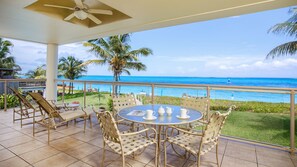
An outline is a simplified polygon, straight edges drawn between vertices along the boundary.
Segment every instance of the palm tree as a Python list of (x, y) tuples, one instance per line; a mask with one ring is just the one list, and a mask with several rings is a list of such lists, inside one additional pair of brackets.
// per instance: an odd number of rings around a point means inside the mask
[[(83, 44), (91, 49), (89, 51), (94, 53), (98, 59), (86, 61), (83, 65), (94, 64), (103, 65), (107, 64), (109, 66), (109, 70), (113, 71), (114, 81), (117, 82), (120, 80), (120, 76), (124, 73), (130, 75), (130, 69), (139, 71), (146, 70), (146, 66), (143, 63), (139, 62), (139, 56), (147, 56), (152, 54), (152, 50), (148, 48), (141, 48), (136, 50), (132, 50), (129, 44), (130, 36), (129, 34), (125, 34), (121, 35), (111, 36), (107, 38), (102, 38), (91, 40)], [(118, 87), (116, 85), (115, 90), (116, 95), (117, 93)]]
[[(14, 69), (14, 71), (21, 71), (21, 67), (15, 63), (15, 60), (13, 56), (8, 56), (10, 53), (10, 51), (13, 46), (13, 44), (9, 41), (2, 38), (0, 38), (0, 68), (3, 68)], [(12, 73), (8, 74), (10, 75), (15, 75), (16, 73), (14, 72)]]
[(45, 65), (40, 65), (42, 66), (39, 66), (35, 69), (34, 70), (30, 70), (25, 74), (28, 78), (39, 79), (46, 79), (46, 70), (44, 69)]
[[(78, 78), (85, 72), (87, 72), (87, 68), (84, 66), (82, 66), (83, 61), (75, 58), (76, 57), (70, 56), (66, 57), (68, 58), (63, 57), (59, 59), (59, 63), (58, 67), (64, 77), (68, 79), (73, 80)], [(68, 94), (70, 94), (70, 90), (72, 90), (72, 95), (73, 93), (73, 82), (70, 82), (69, 86), (69, 90)]]
[[(297, 8), (293, 8), (291, 9), (290, 9), (289, 13), (293, 14), (292, 15), (288, 20), (282, 23), (277, 24), (270, 28), (268, 32), (271, 32), (275, 34), (280, 34), (285, 35), (296, 38), (297, 36)], [(295, 55), (297, 50), (297, 41), (292, 41), (280, 45), (271, 50), (268, 54), (266, 58), (274, 58), (278, 56), (287, 55)]]

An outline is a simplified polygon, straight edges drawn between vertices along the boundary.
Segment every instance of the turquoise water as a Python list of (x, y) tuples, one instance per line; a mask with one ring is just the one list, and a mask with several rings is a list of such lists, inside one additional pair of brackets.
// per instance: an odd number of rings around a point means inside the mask
[[(135, 82), (156, 83), (179, 84), (200, 84), (219, 85), (242, 86), (272, 87), (289, 88), (297, 88), (297, 79), (287, 78), (223, 78), (201, 77), (167, 77), (145, 76), (122, 76), (120, 81), (127, 82)], [(275, 102), (289, 102), (289, 95), (282, 94), (264, 93), (251, 92), (231, 91), (215, 90), (211, 90), (211, 99), (222, 99), (244, 101), (252, 101)], [(200, 89), (187, 89), (169, 88), (165, 88), (155, 87), (155, 95), (162, 96), (170, 96), (181, 97), (183, 93), (186, 93), (195, 96), (206, 96), (206, 90)], [(151, 93), (151, 87), (141, 86), (120, 86), (120, 93), (134, 93), (136, 94), (141, 92), (150, 95)], [(107, 81), (113, 81), (113, 76), (84, 76), (78, 79), (79, 80)], [(111, 89), (111, 85), (94, 85), (93, 83), (92, 88), (96, 88), (101, 91), (105, 91), (110, 92), (112, 88)], [(74, 85), (76, 89), (83, 89), (83, 85), (76, 83)], [(87, 87), (88, 88), (92, 87), (89, 84)]]

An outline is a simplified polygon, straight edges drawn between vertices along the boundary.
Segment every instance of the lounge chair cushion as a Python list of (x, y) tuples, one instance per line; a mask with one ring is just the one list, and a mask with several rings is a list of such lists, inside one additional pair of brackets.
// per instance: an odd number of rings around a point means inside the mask
[(66, 121), (68, 121), (73, 120), (73, 119), (82, 117), (86, 116), (84, 112), (80, 110), (76, 110), (78, 111), (68, 111), (61, 113), (60, 114), (61, 117)]

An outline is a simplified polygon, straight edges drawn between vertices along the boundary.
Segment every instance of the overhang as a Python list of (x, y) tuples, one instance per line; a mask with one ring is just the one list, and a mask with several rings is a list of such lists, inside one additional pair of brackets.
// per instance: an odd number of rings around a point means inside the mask
[(48, 43), (63, 44), (76, 42), (123, 33), (134, 32), (183, 24), (233, 16), (268, 10), (297, 5), (297, 0), (182, 0), (100, 0), (100, 2), (108, 7), (125, 15), (127, 18), (118, 20), (89, 28), (89, 27), (64, 21), (62, 18), (56, 18), (24, 8), (32, 4), (37, 0), (0, 0), (0, 36), (10, 38), (41, 43)]

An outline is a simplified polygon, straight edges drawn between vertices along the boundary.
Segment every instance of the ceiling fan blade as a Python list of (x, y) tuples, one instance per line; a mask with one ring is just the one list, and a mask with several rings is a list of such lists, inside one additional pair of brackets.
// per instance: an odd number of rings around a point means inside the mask
[(114, 13), (110, 10), (106, 10), (98, 9), (88, 9), (88, 11), (89, 13), (98, 14), (112, 15)]
[(77, 6), (82, 9), (83, 7), (84, 9), (84, 5), (82, 1), (83, 0), (74, 0)]
[(71, 14), (65, 18), (63, 19), (66, 21), (68, 21), (75, 17), (74, 13)]
[(48, 4), (44, 4), (44, 6), (48, 7), (61, 8), (71, 10), (76, 10), (73, 8), (64, 6), (54, 5)]
[(101, 24), (103, 22), (101, 21), (93, 15), (92, 14), (88, 14), (88, 18), (90, 19), (97, 24)]

